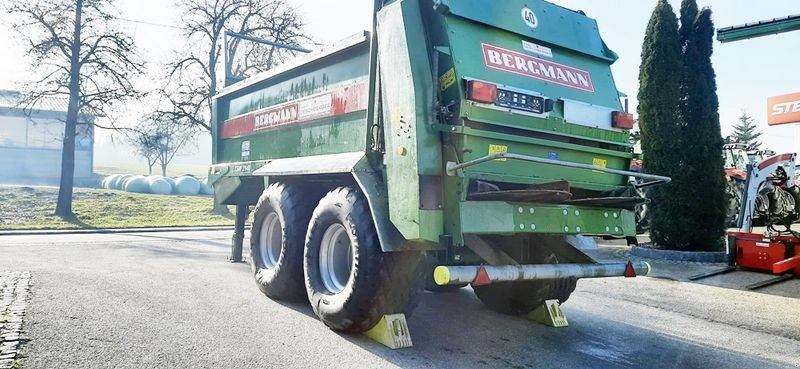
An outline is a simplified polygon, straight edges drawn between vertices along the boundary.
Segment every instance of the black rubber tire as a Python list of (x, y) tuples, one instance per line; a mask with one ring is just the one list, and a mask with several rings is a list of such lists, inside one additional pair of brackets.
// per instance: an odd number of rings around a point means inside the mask
[[(527, 314), (539, 307), (547, 300), (557, 299), (562, 304), (566, 302), (577, 286), (577, 279), (569, 279), (546, 280), (503, 283), (494, 283), (482, 286), (473, 286), (476, 295), (489, 309), (506, 315), (522, 315)], [(526, 262), (536, 264), (549, 264), (558, 263), (556, 256), (551, 252), (543, 248), (531, 248), (530, 258)]]
[[(251, 267), (260, 290), (266, 295), (274, 299), (293, 301), (303, 301), (306, 297), (303, 278), (303, 253), (306, 232), (315, 202), (298, 186), (293, 186), (280, 183), (273, 183), (263, 192), (255, 208), (250, 240), (250, 254)], [(262, 261), (259, 240), (262, 231), (264, 219), (272, 212), (276, 212), (280, 221), (282, 233), (281, 253), (275, 266), (269, 267)]]
[(737, 227), (742, 203), (742, 193), (744, 189), (745, 183), (744, 181), (737, 179), (732, 179), (726, 183), (726, 192), (728, 199), (728, 205), (726, 213), (726, 226), (730, 228)]
[[(642, 203), (635, 208), (635, 212), (636, 230), (638, 235), (644, 234), (650, 231), (650, 226), (648, 214), (648, 203)], [(646, 193), (644, 189), (636, 189), (637, 196), (646, 199)]]
[[(415, 306), (424, 285), (424, 253), (411, 251), (384, 253), (380, 245), (367, 201), (361, 193), (349, 187), (343, 187), (330, 192), (319, 203), (313, 214), (307, 234), (304, 261), (305, 281), (308, 298), (316, 315), (332, 330), (353, 333), (362, 333), (374, 327), (385, 314), (405, 313), (408, 317)], [(320, 247), (325, 231), (334, 224), (341, 224), (349, 235), (353, 257), (351, 274), (343, 290), (337, 293), (330, 292), (324, 285), (319, 267)]]

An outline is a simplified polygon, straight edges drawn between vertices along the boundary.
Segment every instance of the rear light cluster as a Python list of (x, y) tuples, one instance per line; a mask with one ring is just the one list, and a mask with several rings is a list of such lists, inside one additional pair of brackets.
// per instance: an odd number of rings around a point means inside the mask
[(512, 109), (525, 111), (537, 114), (542, 114), (553, 110), (553, 101), (540, 96), (509, 90), (498, 88), (495, 84), (474, 80), (467, 83), (467, 95), (468, 99), (481, 103), (489, 104)]
[(616, 128), (629, 130), (633, 129), (635, 121), (633, 114), (617, 111), (612, 114), (612, 126)]
[(497, 98), (498, 93), (498, 89), (496, 85), (484, 82), (478, 81), (468, 81), (468, 98), (471, 100), (482, 103), (490, 104), (494, 104)]
[[(475, 80), (469, 80), (467, 83), (467, 98), (478, 103), (490, 104), (502, 107), (539, 114), (547, 113), (554, 109), (554, 101), (540, 96), (500, 88), (496, 85), (491, 83)], [(635, 122), (633, 114), (620, 111), (612, 112), (612, 126), (615, 128), (629, 130), (633, 129)]]

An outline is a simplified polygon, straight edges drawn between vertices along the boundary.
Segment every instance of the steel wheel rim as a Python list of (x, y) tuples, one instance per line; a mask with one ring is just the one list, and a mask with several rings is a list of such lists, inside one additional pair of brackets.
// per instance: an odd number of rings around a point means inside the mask
[(282, 246), (283, 236), (280, 218), (276, 212), (272, 212), (263, 219), (261, 230), (259, 237), (259, 244), (260, 258), (263, 265), (267, 268), (274, 268), (279, 262)]
[(336, 294), (344, 290), (349, 281), (353, 266), (353, 254), (351, 241), (347, 231), (343, 225), (339, 224), (332, 224), (325, 232), (322, 238), (319, 256), (319, 268), (322, 281), (326, 289), (332, 294)]

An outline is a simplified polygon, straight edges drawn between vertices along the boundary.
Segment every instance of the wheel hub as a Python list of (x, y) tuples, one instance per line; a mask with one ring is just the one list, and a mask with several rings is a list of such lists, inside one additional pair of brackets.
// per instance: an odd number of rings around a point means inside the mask
[(276, 212), (272, 212), (264, 218), (259, 236), (259, 244), (260, 258), (263, 265), (267, 268), (273, 268), (277, 265), (280, 258), (283, 239), (282, 229), (280, 219)]
[(319, 256), (319, 268), (322, 281), (326, 289), (332, 294), (336, 294), (344, 290), (350, 278), (353, 266), (353, 256), (351, 240), (344, 226), (340, 224), (332, 224), (325, 232), (322, 239)]

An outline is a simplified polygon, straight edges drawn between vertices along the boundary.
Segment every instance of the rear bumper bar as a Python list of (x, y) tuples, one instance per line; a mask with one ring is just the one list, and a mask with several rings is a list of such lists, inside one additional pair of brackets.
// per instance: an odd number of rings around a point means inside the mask
[[(471, 283), (477, 279), (480, 267), (484, 268), (490, 282), (507, 282), (577, 278), (596, 278), (625, 276), (628, 263), (616, 263), (614, 264), (553, 264), (531, 265), (473, 266), (438, 266), (434, 272), (435, 282), (439, 285), (454, 285)], [(645, 262), (631, 263), (636, 275), (648, 275), (651, 271), (650, 263)]]

